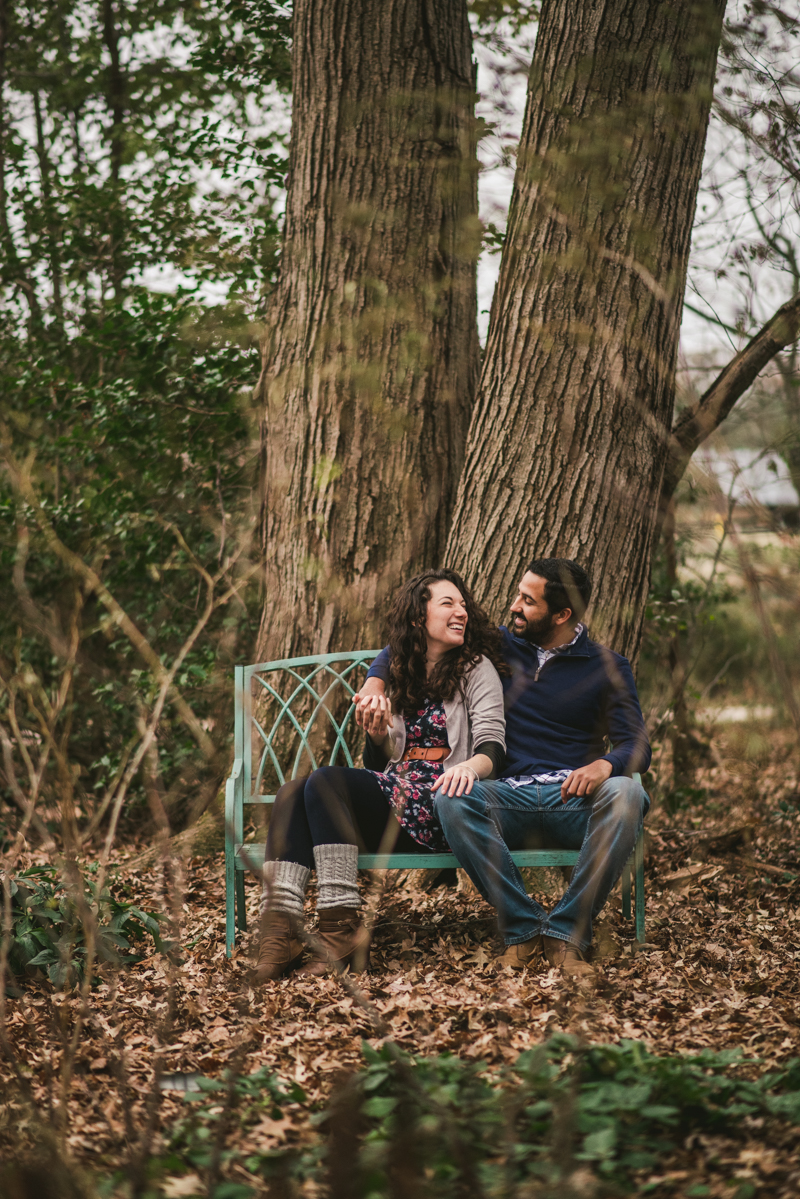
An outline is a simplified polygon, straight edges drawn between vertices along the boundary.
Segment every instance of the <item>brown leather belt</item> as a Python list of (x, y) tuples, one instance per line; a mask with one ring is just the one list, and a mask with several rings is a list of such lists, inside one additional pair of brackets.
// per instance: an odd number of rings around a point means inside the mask
[(437, 762), (442, 761), (449, 755), (451, 751), (449, 747), (414, 747), (405, 751), (402, 760), (420, 760)]

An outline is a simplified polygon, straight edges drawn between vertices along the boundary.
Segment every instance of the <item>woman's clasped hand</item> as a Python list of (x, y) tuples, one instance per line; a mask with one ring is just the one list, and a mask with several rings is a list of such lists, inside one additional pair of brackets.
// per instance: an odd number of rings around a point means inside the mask
[(355, 721), (369, 735), (377, 740), (381, 740), (387, 735), (392, 718), (392, 712), (391, 701), (388, 696), (370, 694), (364, 695), (356, 694), (355, 699)]

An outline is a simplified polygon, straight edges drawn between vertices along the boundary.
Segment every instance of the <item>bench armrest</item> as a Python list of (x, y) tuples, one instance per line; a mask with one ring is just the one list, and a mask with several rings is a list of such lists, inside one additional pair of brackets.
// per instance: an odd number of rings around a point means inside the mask
[[(235, 758), (232, 767), (231, 773), (226, 781), (225, 798), (225, 814), (226, 840), (235, 838), (238, 823), (242, 822), (243, 815), (241, 802), (244, 770), (244, 762), (242, 758)], [(237, 798), (240, 800), (237, 813)]]

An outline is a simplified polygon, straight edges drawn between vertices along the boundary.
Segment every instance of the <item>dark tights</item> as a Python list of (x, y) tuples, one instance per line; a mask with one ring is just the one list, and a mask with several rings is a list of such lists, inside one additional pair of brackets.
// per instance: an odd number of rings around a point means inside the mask
[(421, 846), (403, 829), (372, 773), (368, 770), (328, 766), (316, 770), (308, 778), (292, 780), (279, 788), (272, 812), (267, 839), (266, 860), (283, 860), (314, 868), (313, 846), (325, 844), (344, 843), (358, 845), (360, 852), (425, 852), (425, 847)]

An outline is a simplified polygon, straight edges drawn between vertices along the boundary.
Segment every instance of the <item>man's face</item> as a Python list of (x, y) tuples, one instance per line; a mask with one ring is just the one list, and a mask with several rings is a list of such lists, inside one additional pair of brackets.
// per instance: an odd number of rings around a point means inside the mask
[(516, 597), (511, 606), (511, 626), (514, 634), (536, 645), (540, 645), (547, 641), (556, 626), (554, 615), (550, 613), (544, 597), (546, 579), (527, 571), (521, 579)]

